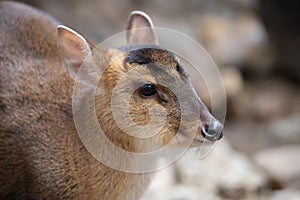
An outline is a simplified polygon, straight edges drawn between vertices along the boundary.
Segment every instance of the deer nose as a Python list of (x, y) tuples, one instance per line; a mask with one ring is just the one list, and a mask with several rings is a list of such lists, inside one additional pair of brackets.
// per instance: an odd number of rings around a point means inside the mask
[(202, 132), (203, 137), (211, 141), (215, 141), (220, 140), (223, 136), (223, 125), (218, 121), (216, 120), (214, 121), (208, 125), (204, 125), (201, 129), (201, 134)]

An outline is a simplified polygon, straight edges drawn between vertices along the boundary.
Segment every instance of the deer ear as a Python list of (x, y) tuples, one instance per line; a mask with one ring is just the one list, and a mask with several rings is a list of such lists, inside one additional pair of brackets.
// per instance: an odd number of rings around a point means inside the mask
[(128, 20), (127, 27), (127, 43), (130, 44), (143, 43), (147, 43), (158, 44), (157, 38), (155, 33), (153, 24), (151, 19), (146, 13), (139, 11), (133, 11), (130, 15)]
[(58, 52), (60, 57), (64, 60), (65, 64), (65, 66), (71, 78), (76, 79), (76, 75), (83, 62), (87, 57), (91, 53), (92, 45), (88, 43), (86, 39), (79, 34), (73, 30), (65, 26), (61, 25), (60, 24), (57, 28), (57, 37)]

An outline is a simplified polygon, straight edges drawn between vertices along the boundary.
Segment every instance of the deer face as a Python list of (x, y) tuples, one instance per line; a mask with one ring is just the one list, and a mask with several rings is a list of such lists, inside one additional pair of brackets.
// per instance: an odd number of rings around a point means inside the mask
[[(127, 34), (127, 45), (118, 49), (103, 51), (93, 51), (94, 46), (89, 43), (81, 36), (75, 32), (63, 26), (58, 27), (58, 42), (59, 52), (64, 59), (66, 66), (71, 77), (75, 78), (79, 67), (85, 58), (90, 54), (94, 55), (92, 59), (96, 60), (107, 59), (105, 69), (99, 82), (99, 87), (103, 87), (103, 92), (97, 96), (99, 112), (104, 114), (100, 114), (99, 123), (106, 127), (106, 132), (116, 132), (115, 134), (108, 133), (109, 138), (117, 143), (138, 143), (140, 147), (147, 146), (155, 147), (169, 143), (175, 137), (179, 135), (177, 143), (185, 143), (186, 139), (193, 140), (192, 145), (196, 146), (204, 142), (211, 141), (216, 141), (222, 137), (223, 125), (211, 115), (206, 107), (201, 101), (194, 89), (187, 73), (177, 57), (171, 52), (158, 46), (156, 37), (151, 20), (148, 16), (140, 12), (133, 12), (128, 21)], [(99, 63), (98, 68), (104, 68)]]

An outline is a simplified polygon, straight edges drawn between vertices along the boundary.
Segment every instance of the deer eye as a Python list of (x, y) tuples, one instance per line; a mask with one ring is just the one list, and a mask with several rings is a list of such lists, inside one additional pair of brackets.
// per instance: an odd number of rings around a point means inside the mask
[(150, 84), (145, 84), (141, 86), (140, 89), (140, 94), (145, 97), (149, 97), (154, 95), (157, 94), (157, 91), (154, 85)]

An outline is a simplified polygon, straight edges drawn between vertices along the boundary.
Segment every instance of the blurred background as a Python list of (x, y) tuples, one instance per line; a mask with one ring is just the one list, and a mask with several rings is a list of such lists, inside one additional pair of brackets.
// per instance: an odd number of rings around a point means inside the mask
[(254, 199), (281, 200), (300, 199), (300, 68), (299, 64), (300, 50), (300, 0), (280, 1), (268, 0), (117, 0), (25, 0), (23, 2), (30, 4), (45, 11), (66, 25), (72, 28), (91, 40), (99, 43), (110, 36), (124, 30), (127, 17), (132, 10), (143, 10), (151, 16), (156, 26), (174, 29), (186, 34), (193, 38), (205, 47), (219, 68), (222, 75), (227, 95), (227, 116), (225, 124), (225, 138), (217, 144), (213, 151), (207, 158), (199, 160), (193, 153), (188, 153), (171, 167), (159, 172), (155, 180), (145, 195), (143, 200), (156, 199), (196, 200), (203, 199)]

